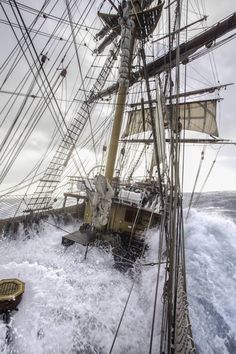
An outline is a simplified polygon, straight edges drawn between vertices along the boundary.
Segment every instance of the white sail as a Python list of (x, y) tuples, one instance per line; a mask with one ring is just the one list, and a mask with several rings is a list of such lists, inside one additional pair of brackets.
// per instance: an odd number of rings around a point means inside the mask
[[(218, 136), (218, 130), (216, 120), (216, 100), (205, 100), (203, 101), (188, 102), (179, 104), (179, 114), (180, 118), (179, 122), (182, 124), (182, 129), (200, 132), (205, 133), (211, 135)], [(173, 109), (175, 112), (176, 106), (174, 105)]]
[[(218, 130), (216, 120), (216, 100), (205, 100), (203, 101), (198, 101), (182, 103), (179, 104), (179, 122), (181, 123), (182, 129), (190, 130), (208, 134), (218, 136)], [(152, 130), (150, 118), (150, 113), (148, 108), (144, 108), (144, 117), (141, 109), (138, 109), (128, 112), (128, 119), (125, 131), (122, 138), (147, 131), (151, 131)], [(167, 104), (167, 116), (164, 121), (165, 127), (168, 127), (168, 121), (169, 109)], [(177, 106), (173, 105), (173, 110), (174, 112)], [(156, 113), (156, 108), (153, 108), (155, 115)]]
[(106, 225), (108, 221), (110, 209), (111, 208), (112, 198), (114, 197), (114, 193), (112, 188), (108, 181), (104, 176), (100, 175), (99, 175), (94, 178), (94, 181), (95, 191), (90, 191), (87, 187), (87, 195), (89, 199), (92, 211), (92, 222), (95, 227), (99, 228)]
[(136, 109), (128, 112), (128, 118), (125, 130), (123, 134), (122, 133), (122, 138), (125, 138), (132, 135), (152, 130), (150, 118), (150, 113), (148, 108), (145, 108), (144, 113), (144, 117), (143, 115), (143, 111), (140, 109)]

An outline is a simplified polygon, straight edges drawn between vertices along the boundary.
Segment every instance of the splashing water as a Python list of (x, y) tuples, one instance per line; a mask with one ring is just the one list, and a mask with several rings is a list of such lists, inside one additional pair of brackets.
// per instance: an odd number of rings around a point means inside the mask
[[(12, 318), (13, 341), (8, 347), (5, 343), (6, 329), (4, 324), (0, 322), (0, 352), (5, 353), (30, 354), (44, 353), (108, 353), (110, 349), (122, 313), (135, 276), (135, 284), (114, 348), (114, 353), (146, 353), (149, 349), (150, 333), (154, 299), (154, 286), (156, 278), (156, 267), (143, 267), (142, 271), (131, 275), (122, 273), (113, 267), (114, 261), (110, 252), (94, 247), (88, 253), (88, 257), (84, 261), (85, 248), (77, 244), (66, 249), (61, 244), (61, 237), (64, 233), (42, 222), (40, 235), (32, 233), (28, 239), (22, 231), (15, 240), (4, 240), (0, 242), (0, 278), (18, 278), (26, 283), (26, 290), (19, 308)], [(146, 261), (157, 262), (157, 252), (149, 249), (146, 256)], [(151, 231), (148, 236), (152, 245), (157, 243), (157, 231)], [(73, 231), (78, 225), (67, 226), (68, 231)]]
[(186, 226), (186, 259), (188, 279), (188, 298), (190, 305), (190, 314), (194, 337), (198, 353), (217, 354), (229, 353), (232, 354), (236, 353), (236, 304), (235, 300), (236, 288), (236, 224), (231, 220), (226, 218), (223, 214), (219, 215), (219, 210), (212, 215), (192, 210), (191, 214)]
[[(22, 229), (16, 240), (0, 240), (0, 278), (18, 278), (26, 283), (26, 290), (19, 308), (12, 318), (13, 341), (8, 347), (5, 343), (6, 326), (0, 321), (0, 352), (5, 354), (12, 353), (16, 354), (87, 353), (109, 353), (116, 330), (134, 279), (135, 283), (118, 335), (113, 352), (119, 354), (127, 353), (136, 354), (144, 354), (149, 352), (150, 336), (157, 267), (142, 267), (140, 271), (134, 271), (132, 275), (120, 272), (113, 267), (114, 261), (111, 253), (99, 248), (92, 248), (84, 261), (85, 248), (77, 244), (66, 249), (61, 244), (61, 237), (66, 233), (42, 222), (39, 235), (34, 231), (27, 239)], [(216, 215), (210, 215), (209, 202), (207, 206), (207, 213), (192, 210), (185, 228), (186, 244), (186, 257), (188, 281), (188, 296), (194, 340), (199, 354), (236, 354), (236, 306), (235, 302), (236, 284), (236, 226), (233, 221), (223, 216), (222, 203), (218, 206)], [(157, 262), (158, 239), (157, 233), (154, 229), (148, 236), (149, 248), (144, 262)], [(158, 339), (160, 332), (160, 324), (156, 318), (157, 323), (153, 351), (158, 353)], [(162, 274), (157, 312), (159, 314), (161, 310), (161, 290), (163, 286), (163, 270)], [(78, 224), (71, 224), (65, 228), (71, 232), (78, 228)], [(227, 217), (231, 207), (227, 204)], [(214, 203), (220, 198), (215, 196)]]

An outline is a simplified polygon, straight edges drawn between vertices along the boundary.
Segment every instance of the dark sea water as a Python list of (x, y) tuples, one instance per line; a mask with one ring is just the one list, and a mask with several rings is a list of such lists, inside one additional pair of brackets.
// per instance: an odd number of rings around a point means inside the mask
[[(38, 233), (33, 230), (28, 239), (21, 228), (16, 239), (0, 241), (0, 278), (19, 278), (26, 283), (26, 289), (18, 312), (14, 314), (11, 325), (12, 329), (13, 341), (10, 346), (5, 345), (6, 326), (0, 321), (0, 353), (9, 354), (90, 354), (94, 353), (105, 354), (109, 352), (122, 313), (133, 282), (132, 276), (122, 273), (113, 267), (114, 262), (111, 253), (98, 248), (91, 249), (85, 261), (84, 256), (85, 250), (83, 246), (75, 245), (65, 250), (61, 243), (61, 237), (65, 232), (43, 222)], [(198, 203), (191, 211), (185, 224), (186, 254), (189, 308), (196, 347), (199, 354), (236, 354), (236, 232), (236, 192), (226, 192), (222, 193), (204, 193)], [(138, 274), (113, 351), (116, 354), (144, 354), (149, 353), (150, 334), (156, 276), (156, 267), (144, 267)], [(149, 248), (145, 258), (148, 263), (157, 261), (158, 230), (151, 230), (148, 235)], [(153, 352), (158, 353), (158, 343), (160, 319), (157, 315)], [(70, 231), (77, 229), (79, 224), (73, 223), (63, 227)], [(164, 268), (161, 272), (161, 281), (163, 286)], [(161, 308), (161, 292), (159, 292), (159, 303)], [(185, 205), (190, 195), (185, 195)]]

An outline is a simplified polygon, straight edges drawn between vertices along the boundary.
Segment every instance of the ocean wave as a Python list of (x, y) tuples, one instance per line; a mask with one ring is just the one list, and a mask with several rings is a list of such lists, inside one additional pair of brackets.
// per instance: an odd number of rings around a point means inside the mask
[(192, 322), (193, 333), (198, 353), (219, 354), (226, 353), (231, 354), (236, 353), (236, 308), (235, 304), (236, 282), (236, 227), (235, 223), (224, 215), (210, 215), (206, 213), (192, 210), (185, 229), (186, 233), (186, 254), (188, 289), (188, 298), (190, 305), (190, 314)]
[[(135, 271), (131, 274), (121, 272), (113, 267), (114, 263), (112, 254), (104, 249), (94, 247), (89, 250), (87, 259), (84, 259), (85, 247), (78, 245), (74, 245), (66, 249), (61, 244), (62, 231), (42, 222), (39, 233), (33, 231), (26, 239), (23, 229), (16, 239), (0, 241), (0, 260), (1, 278), (18, 278), (25, 282), (26, 288), (22, 301), (19, 306), (19, 311), (12, 316), (13, 341), (9, 348), (5, 343), (6, 327), (0, 322), (0, 351), (6, 354), (10, 352), (18, 354), (73, 353), (108, 353), (111, 347), (113, 339), (131, 288), (135, 278), (135, 283), (126, 312), (115, 343), (114, 352), (119, 353), (146, 353), (149, 349), (150, 335), (154, 302), (154, 296), (157, 267), (143, 267), (143, 271)], [(152, 251), (150, 246), (146, 256), (146, 261), (157, 262), (156, 250)], [(156, 244), (157, 230), (152, 230), (148, 237), (150, 245)], [(155, 335), (154, 348), (158, 346), (158, 337), (161, 331), (156, 327)], [(73, 231), (79, 225), (73, 224), (67, 227), (68, 231)], [(159, 305), (161, 294), (160, 290), (159, 299)]]

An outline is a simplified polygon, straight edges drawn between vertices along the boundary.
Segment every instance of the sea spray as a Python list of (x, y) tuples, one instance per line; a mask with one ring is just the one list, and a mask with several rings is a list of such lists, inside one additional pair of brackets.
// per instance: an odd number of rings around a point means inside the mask
[[(15, 239), (0, 241), (0, 278), (6, 278), (17, 277), (26, 283), (26, 290), (18, 310), (13, 317), (13, 341), (11, 348), (4, 345), (6, 328), (0, 323), (0, 347), (3, 353), (31, 354), (52, 353), (105, 353), (109, 352), (112, 342), (133, 282), (135, 283), (114, 347), (114, 353), (146, 353), (149, 349), (150, 336), (157, 266), (136, 266), (133, 272), (123, 273), (114, 268), (114, 260), (112, 254), (109, 250), (94, 247), (89, 250), (86, 260), (84, 259), (85, 247), (78, 245), (74, 245), (68, 248), (61, 245), (61, 236), (66, 233), (45, 222), (41, 222), (39, 230), (33, 230), (26, 238), (22, 228)], [(157, 262), (157, 250), (152, 248), (156, 248), (158, 235), (157, 230), (149, 232), (148, 240), (150, 246), (147, 252), (145, 262)], [(62, 227), (70, 231), (78, 228), (78, 224), (73, 224)], [(158, 334), (159, 328), (156, 328), (156, 341), (154, 341), (154, 349), (158, 344)], [(162, 293), (160, 288), (159, 303)]]
[[(0, 278), (17, 277), (26, 282), (26, 290), (18, 310), (13, 317), (13, 329), (14, 341), (10, 352), (20, 354), (45, 353), (108, 353), (111, 345), (134, 279), (135, 283), (114, 347), (114, 353), (147, 353), (149, 349), (152, 315), (154, 307), (154, 295), (157, 272), (157, 266), (142, 266), (131, 272), (123, 273), (114, 268), (114, 260), (110, 251), (94, 247), (90, 249), (86, 260), (84, 260), (85, 248), (77, 244), (65, 249), (61, 244), (61, 237), (66, 233), (43, 221), (38, 232), (34, 230), (26, 237), (22, 227), (16, 239), (0, 241)], [(220, 354), (224, 353), (231, 354), (236, 352), (235, 340), (236, 316), (235, 303), (236, 283), (235, 271), (236, 267), (236, 226), (233, 221), (225, 217), (217, 208), (217, 215), (210, 215), (209, 208), (206, 214), (193, 209), (185, 226), (188, 297), (194, 338), (199, 354)], [(151, 230), (148, 235), (148, 246), (143, 263), (157, 262), (158, 250), (158, 230)], [(4, 354), (9, 353), (10, 349), (4, 343), (6, 330), (4, 325), (0, 322), (0, 349)], [(158, 353), (158, 337), (161, 333), (157, 315), (153, 349)], [(161, 311), (164, 268), (162, 270), (157, 312)], [(71, 232), (79, 227), (77, 223), (61, 227)]]
[(216, 354), (229, 353), (231, 354), (236, 353), (236, 305), (235, 301), (236, 287), (236, 227), (235, 223), (217, 210), (217, 215), (212, 215), (192, 210), (185, 229), (186, 237), (186, 255), (188, 290), (188, 298), (190, 306), (190, 314), (194, 337), (198, 353)]

